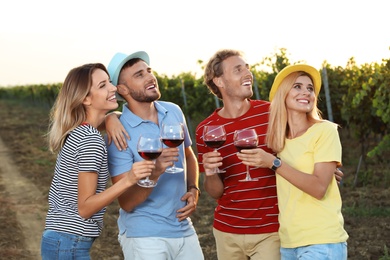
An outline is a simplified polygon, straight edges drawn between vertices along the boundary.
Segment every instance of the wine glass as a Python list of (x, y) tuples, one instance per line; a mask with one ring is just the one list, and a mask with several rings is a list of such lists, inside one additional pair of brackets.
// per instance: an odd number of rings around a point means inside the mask
[[(209, 147), (214, 149), (214, 151), (217, 151), (217, 148), (221, 147), (225, 142), (226, 140), (226, 133), (225, 129), (223, 125), (205, 125), (203, 131), (203, 139), (205, 144)], [(214, 173), (224, 173), (225, 171), (218, 168), (216, 168)]]
[[(162, 140), (165, 145), (169, 147), (177, 147), (181, 145), (184, 140), (184, 128), (182, 123), (174, 123), (172, 124), (164, 124), (163, 123), (161, 132)], [(174, 163), (173, 166), (166, 169), (165, 172), (173, 174), (178, 173), (183, 171), (183, 168), (177, 167), (176, 167)]]
[[(163, 149), (162, 144), (161, 136), (159, 135), (154, 134), (150, 133), (145, 133), (140, 136), (138, 142), (137, 146), (137, 150), (139, 154), (143, 159), (155, 161), (161, 154)], [(144, 179), (139, 180), (137, 184), (142, 187), (147, 187), (145, 188), (154, 187), (158, 184), (154, 181), (149, 179), (149, 177), (147, 177)]]
[[(255, 130), (256, 129), (245, 129), (241, 130), (236, 130), (234, 134), (234, 145), (239, 152), (243, 149), (252, 149), (257, 148), (258, 144), (258, 136)], [(259, 179), (255, 178), (251, 178), (249, 170), (249, 166), (247, 164), (246, 169), (246, 178), (239, 181), (256, 181)]]

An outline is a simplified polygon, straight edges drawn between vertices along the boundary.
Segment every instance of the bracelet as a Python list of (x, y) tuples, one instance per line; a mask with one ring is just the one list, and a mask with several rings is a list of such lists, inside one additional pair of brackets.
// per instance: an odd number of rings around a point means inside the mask
[(201, 192), (199, 188), (195, 185), (189, 185), (187, 189), (187, 191), (190, 191), (192, 189), (196, 189), (198, 192), (200, 197), (201, 193)]

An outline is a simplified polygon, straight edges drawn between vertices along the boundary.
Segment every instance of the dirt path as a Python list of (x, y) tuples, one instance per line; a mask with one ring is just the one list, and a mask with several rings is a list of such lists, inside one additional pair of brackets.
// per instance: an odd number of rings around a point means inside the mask
[(30, 251), (34, 259), (40, 259), (40, 245), (41, 237), (44, 226), (46, 211), (42, 202), (45, 198), (36, 186), (26, 178), (21, 175), (18, 169), (14, 164), (12, 160), (9, 156), (10, 152), (3, 142), (0, 137), (0, 171), (2, 181), (7, 193), (10, 195), (11, 201), (16, 213), (18, 222), (24, 234), (26, 249)]

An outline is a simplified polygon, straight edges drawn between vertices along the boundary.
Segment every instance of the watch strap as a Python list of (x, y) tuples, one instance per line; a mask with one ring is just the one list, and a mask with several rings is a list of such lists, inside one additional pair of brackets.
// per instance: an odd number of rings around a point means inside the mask
[[(273, 164), (271, 168), (273, 171), (277, 171), (275, 170), (280, 167), (280, 165), (278, 166), (275, 165), (273, 161)], [(276, 156), (276, 159), (280, 161), (280, 158)]]

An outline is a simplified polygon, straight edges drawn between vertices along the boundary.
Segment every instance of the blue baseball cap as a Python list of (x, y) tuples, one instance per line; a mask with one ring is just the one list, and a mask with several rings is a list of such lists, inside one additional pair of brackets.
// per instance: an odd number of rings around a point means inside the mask
[(117, 86), (118, 82), (119, 74), (124, 64), (128, 61), (132, 59), (138, 58), (144, 61), (149, 65), (150, 65), (150, 61), (149, 56), (146, 52), (142, 51), (138, 51), (133, 53), (129, 55), (122, 53), (116, 53), (111, 60), (107, 68), (108, 71), (113, 85)]

